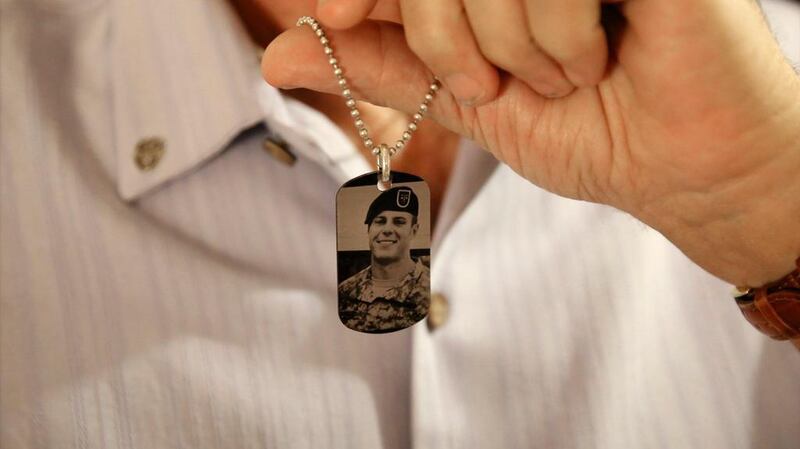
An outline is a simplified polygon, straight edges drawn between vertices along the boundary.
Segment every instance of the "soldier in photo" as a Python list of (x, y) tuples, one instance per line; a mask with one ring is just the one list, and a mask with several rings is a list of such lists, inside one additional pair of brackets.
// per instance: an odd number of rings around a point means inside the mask
[(422, 262), (411, 257), (410, 247), (419, 229), (418, 217), (419, 203), (417, 196), (410, 187), (395, 187), (381, 193), (370, 205), (365, 219), (371, 256), (369, 266), (342, 282), (338, 289), (340, 318), (347, 327), (364, 332), (376, 333), (387, 332), (409, 327), (426, 316), (430, 300), (430, 270)]

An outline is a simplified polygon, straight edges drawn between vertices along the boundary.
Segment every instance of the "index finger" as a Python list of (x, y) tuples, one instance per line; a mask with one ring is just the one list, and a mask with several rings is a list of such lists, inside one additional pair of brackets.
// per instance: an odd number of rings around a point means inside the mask
[(333, 29), (348, 29), (368, 19), (391, 22), (401, 24), (402, 19), (398, 0), (318, 0), (317, 11), (317, 18), (325, 25)]
[(580, 87), (593, 86), (600, 82), (605, 71), (608, 53), (605, 35), (601, 22), (601, 0), (526, 0), (527, 13), (531, 32), (539, 45), (562, 66), (564, 72), (573, 84)]

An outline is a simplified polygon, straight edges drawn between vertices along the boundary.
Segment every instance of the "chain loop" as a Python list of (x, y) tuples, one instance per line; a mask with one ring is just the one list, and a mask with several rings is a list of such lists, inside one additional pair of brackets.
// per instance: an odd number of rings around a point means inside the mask
[(391, 181), (391, 155), (390, 148), (384, 144), (380, 144), (379, 151), (377, 157), (377, 164), (380, 171), (380, 181), (385, 185), (390, 185)]
[(301, 16), (297, 22), (296, 26), (308, 25), (315, 33), (323, 47), (323, 52), (327, 57), (342, 93), (357, 131), (362, 140), (364, 147), (372, 152), (376, 157), (376, 164), (381, 173), (380, 180), (385, 184), (390, 184), (391, 176), (390, 165), (390, 158), (397, 152), (401, 150), (407, 145), (427, 111), (436, 93), (441, 87), (440, 81), (435, 77), (417, 110), (412, 116), (412, 120), (407, 124), (406, 129), (398, 140), (392, 146), (384, 143), (376, 145), (374, 141), (370, 138), (368, 129), (362, 119), (348, 82), (331, 46), (327, 35), (317, 20), (310, 16)]

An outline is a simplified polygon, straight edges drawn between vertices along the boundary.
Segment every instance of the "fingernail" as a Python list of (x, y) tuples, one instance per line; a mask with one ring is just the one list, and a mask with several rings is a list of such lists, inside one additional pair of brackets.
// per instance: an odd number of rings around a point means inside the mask
[(562, 98), (570, 94), (575, 90), (575, 86), (570, 86), (566, 88), (562, 87), (558, 88), (552, 86), (548, 86), (541, 89), (540, 91), (544, 97), (552, 99)]
[(565, 97), (574, 91), (575, 87), (566, 80), (558, 79), (554, 82), (544, 81), (537, 79), (530, 80), (526, 80), (529, 87), (530, 87), (541, 96), (552, 99)]
[(483, 96), (485, 91), (481, 85), (473, 79), (462, 73), (455, 73), (447, 76), (444, 80), (446, 86), (461, 104), (465, 106), (472, 106)]

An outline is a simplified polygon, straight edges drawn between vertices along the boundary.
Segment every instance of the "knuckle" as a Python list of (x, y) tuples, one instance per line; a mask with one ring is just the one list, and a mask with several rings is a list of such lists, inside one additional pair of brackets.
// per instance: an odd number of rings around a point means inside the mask
[(547, 44), (544, 45), (546, 49), (552, 56), (561, 61), (574, 61), (579, 59), (593, 49), (595, 45), (595, 39), (592, 33), (586, 33), (574, 32), (574, 33), (552, 36)]
[(525, 59), (531, 52), (536, 50), (530, 42), (521, 42), (518, 40), (508, 40), (489, 39), (481, 41), (479, 45), (483, 54), (490, 61), (496, 65), (505, 69), (513, 69), (521, 67), (525, 64)]

